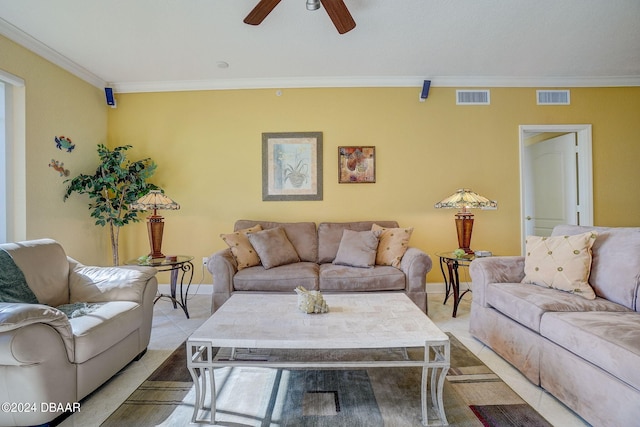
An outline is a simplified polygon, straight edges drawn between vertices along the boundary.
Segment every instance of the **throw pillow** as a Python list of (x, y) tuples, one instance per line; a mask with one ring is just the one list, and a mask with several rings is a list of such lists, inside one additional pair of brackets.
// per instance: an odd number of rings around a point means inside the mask
[(381, 265), (390, 265), (399, 268), (402, 258), (408, 247), (413, 228), (388, 228), (382, 227), (376, 224), (373, 224), (372, 231), (381, 231), (376, 257), (376, 264)]
[(344, 229), (336, 256), (332, 264), (366, 268), (372, 268), (375, 264), (378, 245), (379, 242), (378, 237), (382, 231), (356, 231)]
[(250, 233), (258, 232), (262, 230), (262, 226), (258, 224), (252, 227), (240, 230), (230, 234), (221, 234), (220, 236), (226, 244), (230, 247), (232, 254), (236, 260), (238, 265), (238, 271), (248, 267), (259, 265), (261, 261), (258, 255), (254, 249), (247, 236)]
[(253, 233), (248, 234), (249, 240), (260, 257), (263, 267), (266, 269), (301, 261), (294, 247), (287, 237), (285, 230), (281, 227), (277, 227)]
[(526, 251), (523, 283), (528, 283), (564, 291), (578, 295), (590, 300), (595, 299), (595, 294), (588, 282), (591, 268), (592, 258), (591, 249), (597, 236), (594, 231), (571, 236), (558, 236), (550, 237), (528, 236), (526, 240)]
[(10, 254), (3, 249), (0, 249), (0, 302), (9, 303), (21, 303), (38, 304), (38, 300), (36, 296), (28, 285), (25, 277), (22, 271), (16, 264)]

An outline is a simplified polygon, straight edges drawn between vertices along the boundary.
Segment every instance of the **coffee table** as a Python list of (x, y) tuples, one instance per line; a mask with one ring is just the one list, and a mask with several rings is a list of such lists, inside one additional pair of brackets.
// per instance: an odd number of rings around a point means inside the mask
[[(216, 406), (216, 392), (213, 368), (227, 366), (260, 366), (276, 368), (306, 369), (317, 368), (422, 367), (421, 399), (422, 425), (448, 425), (443, 404), (443, 387), (446, 374), (450, 366), (450, 339), (403, 293), (326, 294), (324, 297), (329, 307), (329, 314), (306, 314), (297, 310), (297, 294), (262, 294), (253, 292), (249, 294), (235, 293), (187, 339), (187, 366), (195, 384), (196, 400), (191, 422), (215, 422)], [(302, 362), (298, 361), (237, 360), (232, 357), (226, 360), (216, 360), (212, 356), (216, 347), (231, 348), (233, 356), (236, 348), (263, 349), (297, 349), (318, 350), (313, 352), (319, 358)], [(412, 360), (407, 357), (400, 360), (368, 360), (354, 361), (322, 359), (322, 350), (405, 348), (424, 347), (424, 360)], [(209, 420), (198, 419), (198, 411), (204, 408), (208, 369), (210, 381), (211, 416)], [(428, 419), (428, 393), (435, 412), (439, 418), (435, 424)], [(431, 370), (431, 391), (427, 390), (428, 371)]]

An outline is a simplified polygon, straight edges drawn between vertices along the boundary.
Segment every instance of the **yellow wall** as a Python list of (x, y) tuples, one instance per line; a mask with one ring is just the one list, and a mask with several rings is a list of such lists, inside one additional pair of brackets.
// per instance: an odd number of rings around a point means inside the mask
[[(594, 219), (597, 225), (640, 226), (640, 200), (629, 197), (639, 182), (640, 136), (640, 88), (572, 88), (570, 106), (536, 106), (534, 88), (491, 88), (491, 106), (455, 106), (455, 89), (434, 87), (425, 103), (418, 102), (419, 88), (360, 88), (284, 89), (279, 97), (273, 89), (131, 94), (117, 94), (118, 108), (109, 112), (109, 143), (113, 146), (132, 143), (131, 158), (152, 157), (159, 165), (154, 181), (183, 206), (180, 211), (165, 211), (164, 253), (193, 254), (199, 264), (201, 258), (225, 246), (218, 234), (230, 231), (236, 218), (290, 221), (344, 221), (368, 219), (395, 219), (403, 226), (415, 226), (411, 243), (432, 254), (457, 247), (452, 210), (435, 210), (432, 204), (461, 187), (468, 187), (500, 203), (497, 211), (477, 211), (472, 246), (502, 254), (520, 254), (519, 124), (593, 124)], [(324, 200), (303, 202), (263, 202), (261, 198), (261, 132), (297, 132), (322, 131), (324, 139)], [(377, 180), (375, 184), (337, 184), (337, 147), (344, 145), (376, 145)], [(145, 226), (137, 223), (123, 232), (122, 259), (136, 257), (149, 252)], [(434, 268), (428, 280), (441, 281), (438, 269)]]
[[(64, 167), (70, 170), (71, 176), (92, 170), (97, 162), (96, 143), (106, 143), (107, 127), (106, 108), (102, 91), (5, 38), (0, 35), (0, 69), (25, 80), (26, 130), (25, 152), (26, 158), (26, 188), (19, 189), (19, 198), (26, 201), (26, 235), (18, 238), (34, 239), (48, 237), (58, 240), (64, 247), (67, 254), (76, 258), (87, 264), (110, 264), (110, 254), (108, 236), (103, 229), (95, 226), (89, 217), (88, 198), (75, 196), (63, 204), (64, 178), (48, 166), (52, 158), (64, 163)], [(77, 145), (73, 153), (57, 150), (53, 137), (61, 135), (69, 137)]]
[[(180, 211), (163, 211), (166, 220), (164, 252), (191, 254), (198, 260), (225, 246), (218, 234), (229, 231), (238, 217), (287, 221), (343, 221), (367, 219), (395, 219), (403, 226), (415, 226), (412, 244), (432, 254), (457, 246), (452, 210), (434, 210), (433, 204), (459, 187), (469, 187), (499, 202), (498, 211), (477, 211), (472, 247), (502, 254), (520, 253), (518, 124), (593, 124), (594, 217), (597, 225), (640, 226), (640, 200), (632, 196), (640, 177), (640, 88), (572, 88), (570, 106), (536, 106), (534, 88), (491, 88), (491, 106), (455, 106), (455, 88), (433, 87), (425, 103), (418, 102), (419, 88), (358, 88), (284, 89), (279, 97), (274, 89), (132, 94), (117, 94), (118, 109), (106, 108), (101, 88), (96, 88), (12, 42), (0, 36), (0, 68), (26, 80), (26, 172), (27, 238), (52, 237), (62, 242), (68, 254), (88, 264), (111, 264), (108, 230), (93, 225), (87, 206), (88, 197), (75, 195), (63, 204), (64, 182), (48, 165), (52, 157), (63, 162), (73, 175), (92, 172), (97, 162), (96, 144), (107, 143), (111, 146), (132, 144), (131, 159), (151, 156), (159, 165), (154, 181), (183, 206)], [(324, 201), (305, 202), (262, 202), (261, 197), (261, 132), (322, 131), (324, 136)], [(377, 158), (377, 184), (337, 184), (337, 147), (343, 145), (376, 145)], [(121, 260), (133, 258), (149, 252), (144, 222), (122, 229)], [(53, 136), (64, 134), (72, 138), (78, 148), (71, 154), (55, 149)], [(429, 281), (441, 281), (437, 267), (429, 276)]]

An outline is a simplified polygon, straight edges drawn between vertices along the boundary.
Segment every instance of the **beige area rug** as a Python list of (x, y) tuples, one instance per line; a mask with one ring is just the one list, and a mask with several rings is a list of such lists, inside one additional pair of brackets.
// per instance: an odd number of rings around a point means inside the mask
[[(356, 370), (296, 370), (250, 367), (216, 369), (217, 404), (216, 425), (234, 427), (257, 426), (369, 427), (384, 426), (390, 427), (421, 426), (420, 390), (421, 368), (372, 368)], [(451, 367), (444, 385), (445, 410), (450, 426), (508, 426), (547, 427), (551, 425), (543, 418), (454, 337), (451, 335)], [(185, 345), (178, 348), (101, 426), (184, 426), (190, 424), (195, 398), (193, 383), (186, 367)], [(280, 355), (247, 350), (241, 357), (256, 359), (276, 359)], [(421, 357), (420, 350), (411, 350), (410, 357)], [(200, 411), (199, 418), (208, 417), (211, 411)], [(370, 357), (389, 357), (393, 349), (384, 354)], [(402, 352), (395, 350), (398, 357), (404, 356)]]

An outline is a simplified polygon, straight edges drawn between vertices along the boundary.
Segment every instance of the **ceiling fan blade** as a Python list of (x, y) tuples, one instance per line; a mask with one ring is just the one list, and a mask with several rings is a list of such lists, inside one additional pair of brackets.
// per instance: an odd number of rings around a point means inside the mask
[(336, 28), (341, 35), (355, 28), (356, 24), (345, 4), (343, 0), (321, 0), (322, 4)]
[(244, 20), (244, 23), (252, 25), (259, 25), (266, 17), (278, 4), (282, 0), (260, 0), (258, 4), (254, 8), (247, 16)]

